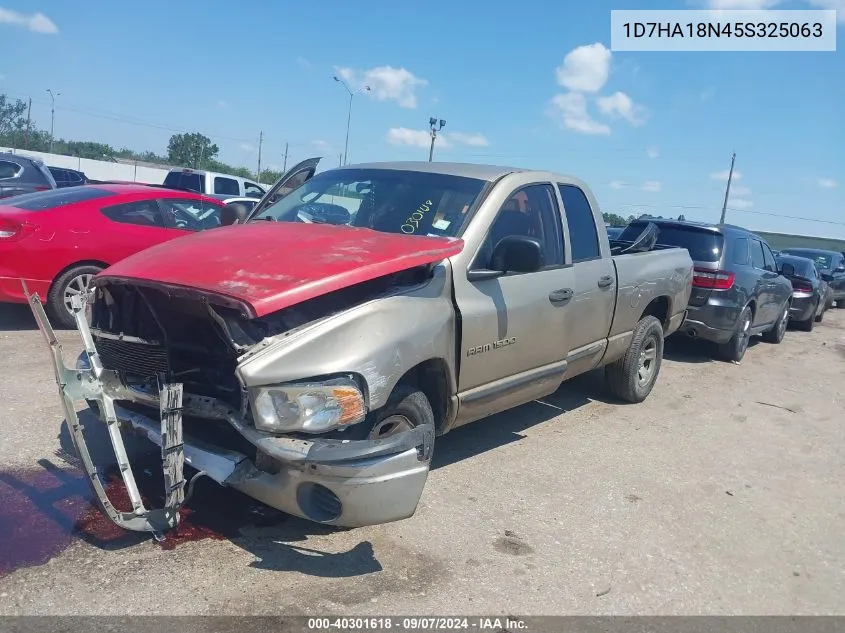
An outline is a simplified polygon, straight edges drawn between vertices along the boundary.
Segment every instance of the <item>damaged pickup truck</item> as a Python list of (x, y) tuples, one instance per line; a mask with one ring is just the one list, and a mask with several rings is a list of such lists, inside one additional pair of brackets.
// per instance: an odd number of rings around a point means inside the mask
[[(581, 180), (548, 172), (467, 164), (427, 163), (382, 163), (345, 166), (315, 174), (318, 158), (291, 169), (242, 222), (150, 248), (109, 267), (94, 278), (90, 291), (74, 301), (75, 319), (86, 349), (69, 369), (37, 295), (29, 303), (51, 348), (62, 401), (72, 437), (101, 508), (118, 526), (161, 534), (175, 526), (191, 485), (185, 485), (184, 465), (284, 512), (327, 524), (351, 527), (395, 521), (414, 515), (426, 480), (436, 438), (452, 429), (553, 393), (564, 380), (603, 366), (609, 390), (622, 401), (641, 402), (652, 391), (661, 366), (664, 338), (682, 325), (691, 288), (693, 264), (686, 249), (656, 246), (657, 228), (649, 224), (635, 243), (610, 243), (594, 196)], [(134, 509), (119, 512), (108, 500), (90, 456), (74, 407), (86, 400), (107, 428)], [(167, 493), (164, 508), (145, 508), (122, 439), (122, 430), (134, 430), (160, 446)]]

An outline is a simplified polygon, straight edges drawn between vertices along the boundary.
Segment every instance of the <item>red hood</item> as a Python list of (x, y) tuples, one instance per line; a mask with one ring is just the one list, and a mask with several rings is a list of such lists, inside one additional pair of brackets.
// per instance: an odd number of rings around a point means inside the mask
[(342, 226), (281, 222), (252, 222), (247, 224), (208, 230), (151, 247), (116, 263), (98, 275), (98, 279), (119, 278), (140, 280), (195, 289), (231, 298), (248, 305), (255, 316), (259, 317), (323, 294), (417, 266), (436, 262), (459, 253), (463, 248), (463, 240), (382, 233), (367, 229)]

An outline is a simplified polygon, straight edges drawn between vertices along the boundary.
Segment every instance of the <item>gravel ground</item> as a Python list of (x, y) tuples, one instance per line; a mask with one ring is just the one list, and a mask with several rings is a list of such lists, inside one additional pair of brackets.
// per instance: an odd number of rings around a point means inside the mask
[[(842, 412), (845, 369), (845, 310), (831, 310), (812, 333), (790, 331), (781, 345), (754, 342), (741, 366), (709, 360), (705, 348), (671, 340), (657, 386), (645, 404), (625, 406), (607, 401), (596, 375), (585, 376), (566, 384), (553, 396), (458, 430), (438, 440), (434, 467), (416, 515), (399, 523), (345, 531), (332, 530), (274, 512), (207, 480), (199, 483), (183, 530), (164, 546), (114, 528), (89, 506), (87, 490), (74, 463), (45, 347), (25, 306), (0, 306), (0, 430), (0, 614), (401, 614), (486, 613), (507, 614), (845, 614), (845, 437)], [(72, 358), (78, 348), (75, 332), (59, 332)]]

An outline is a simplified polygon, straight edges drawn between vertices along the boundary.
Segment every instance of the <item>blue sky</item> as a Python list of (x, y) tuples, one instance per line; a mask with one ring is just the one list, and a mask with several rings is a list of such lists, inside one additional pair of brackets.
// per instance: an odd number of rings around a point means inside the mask
[(808, 53), (630, 53), (609, 51), (611, 8), (667, 9), (721, 7), (838, 8), (840, 39), (845, 18), (844, 0), (717, 0), (556, 2), (527, 0), (499, 8), (479, 0), (404, 3), (385, 0), (215, 3), (146, 1), (143, 5), (100, 1), (0, 0), (0, 93), (33, 100), (33, 119), (49, 128), (49, 88), (61, 93), (56, 102), (56, 136), (162, 152), (174, 131), (199, 131), (213, 138), (226, 162), (255, 167), (259, 132), (264, 131), (263, 165), (282, 167), (285, 142), (291, 144), (288, 164), (309, 156), (325, 155), (324, 167), (336, 165), (344, 144), (348, 96), (332, 76), (339, 73), (354, 87), (368, 84), (372, 91), (354, 97), (349, 161), (428, 159), (428, 117), (444, 118), (447, 122), (436, 147), (436, 159), (518, 165), (575, 174), (591, 183), (604, 211), (718, 220), (732, 150), (738, 156), (727, 220), (752, 228), (845, 238), (845, 52)]

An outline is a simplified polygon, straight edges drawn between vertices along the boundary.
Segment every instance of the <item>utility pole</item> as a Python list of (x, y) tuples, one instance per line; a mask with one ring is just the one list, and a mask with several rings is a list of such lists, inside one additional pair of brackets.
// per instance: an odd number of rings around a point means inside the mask
[(736, 155), (734, 151), (731, 158), (731, 163), (724, 201), (720, 219), (720, 224), (724, 224), (725, 221), (726, 209), (729, 198), (729, 194)]
[(258, 151), (258, 165), (256, 178), (260, 184), (261, 181), (261, 156), (263, 140), (263, 131), (260, 132)]
[(289, 145), (287, 141), (285, 145), (285, 150), (283, 166), (283, 170), (282, 174), (286, 172), (286, 166), (288, 158), (288, 147)]
[(31, 105), (32, 101), (30, 97), (29, 100), (27, 114), (27, 126), (25, 136), (24, 148), (28, 149), (29, 138), (31, 127)]
[(366, 85), (354, 91), (349, 88), (345, 81), (337, 76), (334, 76), (333, 79), (345, 88), (349, 95), (348, 112), (346, 132), (345, 148), (343, 154), (342, 165), (347, 164), (348, 154), (348, 147), (351, 119), (352, 101), (354, 95), (360, 92), (371, 90), (370, 86)]
[(54, 122), (55, 102), (55, 98), (61, 95), (61, 93), (54, 94), (51, 89), (48, 88), (46, 91), (50, 94), (51, 98), (51, 123), (50, 138), (49, 151), (51, 154), (53, 150), (54, 134)]
[(429, 162), (432, 162), (433, 158), (433, 153), (435, 141), (437, 136), (437, 132), (442, 129), (445, 125), (446, 121), (442, 119), (439, 119), (439, 127), (437, 127), (438, 123), (438, 119), (435, 117), (431, 117), (429, 121), (431, 141), (429, 157)]

